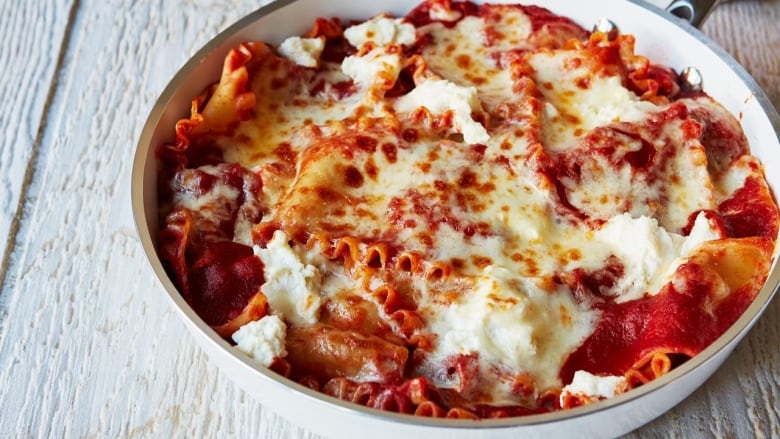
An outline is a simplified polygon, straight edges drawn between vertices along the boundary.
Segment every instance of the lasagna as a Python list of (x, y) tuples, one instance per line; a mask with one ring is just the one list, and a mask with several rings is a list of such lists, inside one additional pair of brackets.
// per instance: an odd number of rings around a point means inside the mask
[(761, 289), (774, 259), (779, 220), (776, 204), (737, 120), (707, 94), (681, 86), (677, 73), (634, 52), (634, 37), (586, 31), (573, 21), (536, 6), (476, 4), (467, 1), (427, 0), (401, 18), (383, 14), (356, 23), (320, 17), (306, 35), (289, 37), (278, 45), (247, 41), (227, 53), (220, 80), (192, 100), (191, 115), (175, 124), (175, 140), (158, 147), (161, 228), (157, 248), (184, 299), (207, 324), (256, 363), (319, 391), (369, 407), (424, 416), (470, 418), (517, 416), (570, 408), (608, 398), (653, 380), (704, 349), (736, 321)]

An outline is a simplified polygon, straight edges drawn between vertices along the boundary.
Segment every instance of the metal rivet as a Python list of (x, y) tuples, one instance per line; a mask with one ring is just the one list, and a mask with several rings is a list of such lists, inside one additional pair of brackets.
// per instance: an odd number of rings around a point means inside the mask
[(703, 78), (700, 72), (697, 68), (688, 66), (681, 71), (680, 78), (680, 86), (688, 90), (695, 91), (702, 91)]
[(693, 21), (695, 14), (695, 8), (689, 0), (676, 0), (671, 4), (667, 7), (667, 11), (676, 16), (680, 18), (689, 22)]
[(619, 30), (616, 24), (610, 20), (605, 18), (598, 19), (593, 27), (593, 32), (602, 32), (606, 34), (609, 40), (615, 40), (619, 34)]

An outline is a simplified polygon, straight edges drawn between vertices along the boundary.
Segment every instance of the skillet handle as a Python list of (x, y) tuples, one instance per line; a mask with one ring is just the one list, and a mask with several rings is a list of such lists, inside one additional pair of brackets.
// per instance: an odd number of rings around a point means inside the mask
[[(675, 0), (670, 2), (667, 0), (665, 10), (689, 22), (696, 27), (700, 27), (711, 11), (716, 7), (720, 0)], [(652, 3), (660, 3), (653, 0)]]

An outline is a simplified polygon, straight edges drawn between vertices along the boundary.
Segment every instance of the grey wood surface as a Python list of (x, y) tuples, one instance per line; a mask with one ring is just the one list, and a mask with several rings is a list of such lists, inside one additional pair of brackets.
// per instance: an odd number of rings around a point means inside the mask
[[(145, 259), (132, 224), (130, 204), (130, 170), (135, 143), (152, 104), (174, 73), (198, 48), (224, 28), (263, 2), (244, 0), (175, 0), (153, 1), (113, 0), (0, 0), (0, 236), (6, 236), (0, 267), (0, 437), (201, 437), (292, 438), (317, 437), (260, 405), (229, 380), (206, 358), (168, 304)], [(631, 438), (780, 437), (780, 348), (780, 300), (776, 299), (756, 326), (712, 379), (678, 407), (632, 434)], [(721, 4), (705, 25), (703, 31), (724, 47), (756, 78), (778, 108), (780, 102), (780, 0), (738, 0)]]

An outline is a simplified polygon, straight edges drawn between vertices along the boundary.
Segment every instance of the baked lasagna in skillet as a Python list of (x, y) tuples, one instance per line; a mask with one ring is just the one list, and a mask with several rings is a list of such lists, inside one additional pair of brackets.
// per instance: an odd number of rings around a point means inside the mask
[(175, 141), (159, 146), (160, 254), (182, 295), (207, 324), (259, 364), (325, 393), (371, 407), (426, 416), (465, 418), (516, 416), (569, 408), (613, 396), (657, 378), (708, 346), (739, 317), (762, 287), (774, 257), (779, 211), (737, 120), (704, 92), (680, 88), (677, 73), (634, 53), (634, 37), (586, 31), (572, 21), (535, 6), (427, 0), (403, 17), (380, 15), (357, 23), (321, 17), (306, 35), (289, 37), (276, 47), (260, 42), (245, 42), (228, 53), (220, 80), (193, 100), (191, 115), (175, 124)]

